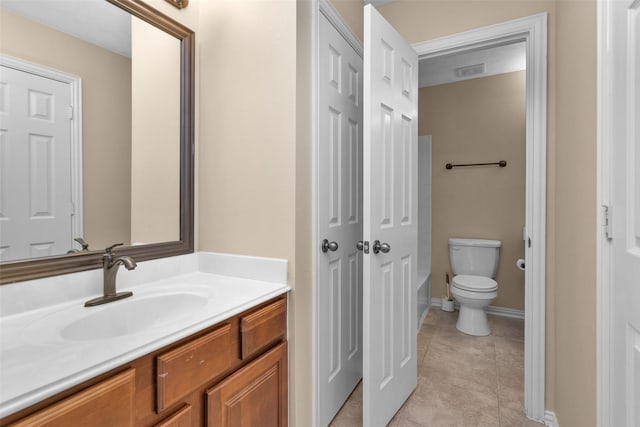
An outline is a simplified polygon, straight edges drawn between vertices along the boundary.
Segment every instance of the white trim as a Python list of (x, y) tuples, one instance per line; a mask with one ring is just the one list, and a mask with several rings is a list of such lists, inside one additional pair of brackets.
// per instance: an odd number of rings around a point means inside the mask
[(0, 65), (61, 82), (69, 85), (71, 106), (73, 110), (73, 117), (70, 128), (71, 158), (71, 195), (75, 213), (71, 218), (71, 226), (70, 247), (81, 248), (72, 238), (77, 237), (83, 237), (83, 199), (82, 158), (82, 79), (78, 76), (7, 55), (3, 54), (0, 57)]
[(555, 413), (552, 411), (547, 410), (544, 414), (544, 423), (546, 426), (553, 427), (559, 427), (559, 424)]
[(525, 319), (525, 311), (510, 308), (493, 306), (489, 306), (486, 313), (498, 316), (518, 319), (523, 320)]
[(319, 324), (318, 320), (319, 312), (318, 304), (319, 298), (319, 259), (320, 253), (318, 249), (319, 239), (318, 191), (319, 181), (318, 173), (319, 169), (319, 125), (318, 121), (319, 111), (318, 105), (319, 95), (319, 68), (320, 38), (319, 34), (320, 28), (320, 4), (323, 0), (312, 0), (311, 11), (311, 41), (312, 45), (311, 64), (311, 82), (312, 86), (311, 101), (312, 159), (311, 163), (312, 171), (312, 228), (311, 232), (312, 280), (312, 387), (312, 411), (311, 427), (316, 427), (318, 424), (320, 395), (319, 390), (320, 367), (318, 358), (319, 340)]
[(547, 66), (547, 14), (543, 13), (412, 45), (421, 59), (516, 41), (525, 41), (527, 54), (526, 107), (526, 223), (527, 233), (532, 242), (532, 247), (525, 250), (527, 268), (525, 273), (525, 412), (530, 419), (542, 421), (544, 417), (545, 367), (545, 311), (546, 201)]
[(362, 59), (363, 55), (363, 44), (351, 29), (344, 21), (339, 13), (329, 0), (318, 0), (318, 9), (328, 20), (332, 25), (355, 51)]
[[(489, 306), (487, 309), (487, 314), (490, 314), (498, 316), (503, 317), (513, 318), (522, 320), (525, 319), (525, 313), (523, 310), (519, 310), (510, 308), (493, 306)], [(431, 298), (431, 307), (442, 307), (442, 298)], [(455, 309), (459, 309), (460, 305), (456, 300), (454, 304)]]
[(613, 426), (613, 417), (611, 401), (611, 345), (611, 303), (612, 299), (611, 288), (611, 245), (603, 233), (601, 211), (603, 205), (610, 206), (611, 164), (610, 149), (611, 151), (612, 120), (611, 113), (612, 109), (613, 61), (609, 47), (613, 34), (611, 1), (597, 1), (597, 184), (596, 211), (599, 215), (595, 232), (597, 239), (596, 289), (597, 377), (597, 427)]

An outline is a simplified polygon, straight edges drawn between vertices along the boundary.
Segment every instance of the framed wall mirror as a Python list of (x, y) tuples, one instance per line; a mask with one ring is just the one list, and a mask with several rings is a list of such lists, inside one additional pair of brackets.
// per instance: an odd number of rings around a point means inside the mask
[(128, 255), (139, 261), (189, 253), (194, 251), (194, 32), (139, 0), (85, 0), (78, 2), (3, 0), (0, 6), (0, 141), (0, 285), (102, 267), (104, 247), (123, 242), (114, 252)]

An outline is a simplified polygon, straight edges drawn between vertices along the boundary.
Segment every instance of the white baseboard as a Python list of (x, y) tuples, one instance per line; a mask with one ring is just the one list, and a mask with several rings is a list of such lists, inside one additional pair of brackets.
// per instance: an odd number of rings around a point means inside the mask
[[(489, 306), (486, 313), (498, 316), (514, 318), (519, 319), (524, 319), (524, 311), (509, 308)], [(442, 307), (441, 298), (432, 298), (432, 307)], [(455, 308), (459, 310), (459, 304), (456, 300), (455, 304)]]
[(547, 410), (546, 412), (545, 410), (544, 422), (546, 426), (553, 427), (559, 427), (559, 424), (556, 416), (554, 412), (552, 411)]
[(504, 317), (509, 317), (519, 319), (524, 319), (525, 315), (524, 311), (515, 309), (500, 307), (489, 306), (486, 313)]

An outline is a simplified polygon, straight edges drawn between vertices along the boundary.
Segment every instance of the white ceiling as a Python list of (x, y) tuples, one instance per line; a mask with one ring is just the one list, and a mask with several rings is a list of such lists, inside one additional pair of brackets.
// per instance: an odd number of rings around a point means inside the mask
[[(526, 51), (524, 42), (505, 45), (457, 54), (447, 55), (420, 60), (419, 65), (419, 87), (435, 86), (459, 81), (524, 70), (526, 69)], [(456, 69), (470, 66), (484, 64), (484, 73), (466, 77), (456, 77)]]
[(0, 7), (4, 8), (27, 18), (127, 57), (131, 57), (131, 17), (128, 13), (104, 0), (0, 0)]

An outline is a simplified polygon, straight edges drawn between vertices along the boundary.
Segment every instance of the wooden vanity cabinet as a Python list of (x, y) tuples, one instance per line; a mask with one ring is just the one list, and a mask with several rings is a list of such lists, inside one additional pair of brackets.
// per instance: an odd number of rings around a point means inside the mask
[(11, 425), (18, 427), (44, 426), (50, 427), (87, 426), (99, 427), (126, 426), (134, 426), (135, 369), (127, 370), (47, 407)]
[(86, 382), (1, 420), (0, 426), (141, 426), (145, 427), (240, 426), (283, 427), (287, 425), (287, 398), (286, 296), (282, 296), (259, 305), (200, 332), (142, 357), (126, 365)]
[(279, 345), (254, 361), (236, 372), (206, 392), (206, 427), (250, 427), (255, 426), (268, 427), (287, 426), (287, 346), (286, 342)]
[(156, 423), (156, 427), (187, 427), (191, 426), (193, 422), (192, 408), (190, 405), (186, 405), (175, 413), (171, 415), (166, 419), (157, 424)]

